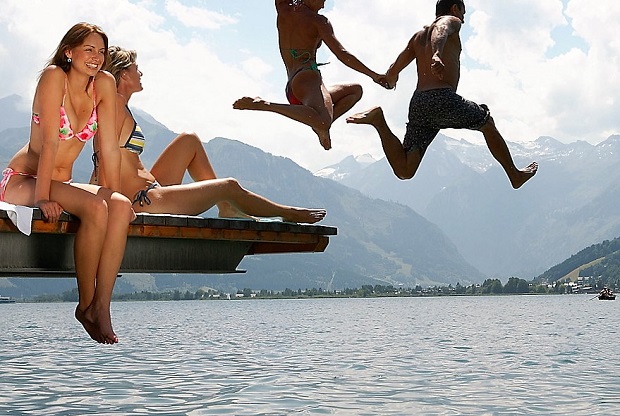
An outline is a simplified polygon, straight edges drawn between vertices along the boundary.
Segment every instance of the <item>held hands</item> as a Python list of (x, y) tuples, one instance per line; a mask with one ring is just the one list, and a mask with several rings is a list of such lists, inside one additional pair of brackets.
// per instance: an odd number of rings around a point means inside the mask
[(53, 223), (57, 222), (59, 218), (63, 211), (63, 209), (57, 202), (46, 200), (40, 200), (35, 203), (35, 207), (39, 208), (47, 221)]
[(384, 75), (379, 75), (374, 81), (378, 84), (387, 89), (395, 89), (397, 81), (398, 81), (398, 75), (390, 75), (388, 70), (388, 73)]

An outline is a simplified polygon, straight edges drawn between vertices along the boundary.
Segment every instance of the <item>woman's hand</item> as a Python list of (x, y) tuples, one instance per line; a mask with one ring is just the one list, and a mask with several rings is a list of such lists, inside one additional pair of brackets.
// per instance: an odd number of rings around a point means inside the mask
[(63, 208), (57, 202), (46, 200), (40, 200), (35, 203), (35, 206), (40, 209), (43, 215), (47, 221), (53, 223), (57, 222), (59, 218), (63, 211)]

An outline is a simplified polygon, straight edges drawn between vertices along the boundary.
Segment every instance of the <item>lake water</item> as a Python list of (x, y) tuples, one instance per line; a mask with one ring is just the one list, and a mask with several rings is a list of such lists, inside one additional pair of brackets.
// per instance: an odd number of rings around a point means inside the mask
[(386, 415), (620, 415), (620, 302), (599, 301), (586, 295), (541, 296), (219, 301), (112, 303), (115, 328), (121, 342), (114, 346), (101, 346), (90, 340), (72, 316), (74, 304), (0, 304), (0, 415), (289, 415), (293, 414)]

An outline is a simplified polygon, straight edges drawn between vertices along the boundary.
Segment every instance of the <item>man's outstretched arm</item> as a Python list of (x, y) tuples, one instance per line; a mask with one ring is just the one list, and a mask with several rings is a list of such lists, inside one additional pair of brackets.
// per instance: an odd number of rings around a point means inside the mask
[(403, 70), (416, 59), (416, 52), (415, 48), (416, 34), (410, 40), (405, 48), (398, 56), (392, 65), (391, 65), (386, 73), (386, 80), (390, 88), (395, 88), (400, 73)]

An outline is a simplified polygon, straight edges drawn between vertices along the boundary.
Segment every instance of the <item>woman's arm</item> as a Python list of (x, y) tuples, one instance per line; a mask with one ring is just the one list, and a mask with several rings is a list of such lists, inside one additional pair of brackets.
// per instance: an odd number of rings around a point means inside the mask
[[(129, 117), (128, 111), (126, 108), (127, 101), (123, 96), (117, 93), (116, 96), (116, 119), (115, 134), (119, 148), (123, 146), (125, 140), (122, 135), (122, 131), (127, 118)], [(95, 159), (93, 171), (91, 175), (90, 183), (95, 184), (106, 187), (105, 175), (101, 168), (99, 161), (101, 154), (101, 147), (99, 141), (98, 135), (94, 137), (93, 145), (94, 157)], [(122, 163), (122, 152), (121, 154), (121, 165)]]
[(41, 208), (47, 219), (53, 222), (62, 209), (56, 204), (50, 204), (50, 188), (59, 145), (59, 138), (60, 112), (66, 76), (60, 67), (51, 66), (44, 70), (38, 84), (36, 94), (36, 104), (35, 108), (39, 116), (39, 127), (40, 147), (34, 198), (34, 206)]
[(102, 181), (104, 186), (116, 192), (121, 192), (120, 177), (120, 162), (121, 158), (118, 140), (116, 119), (117, 105), (117, 97), (115, 80), (109, 73), (101, 71), (97, 75), (95, 79), (97, 91), (97, 95), (99, 99), (97, 106), (98, 121), (97, 144), (101, 176), (100, 180)]
[(370, 77), (376, 82), (380, 76), (380, 75), (370, 69), (351, 53), (347, 51), (336, 37), (332, 26), (328, 19), (323, 16), (318, 16), (316, 26), (320, 37), (325, 44), (343, 64), (354, 70)]

